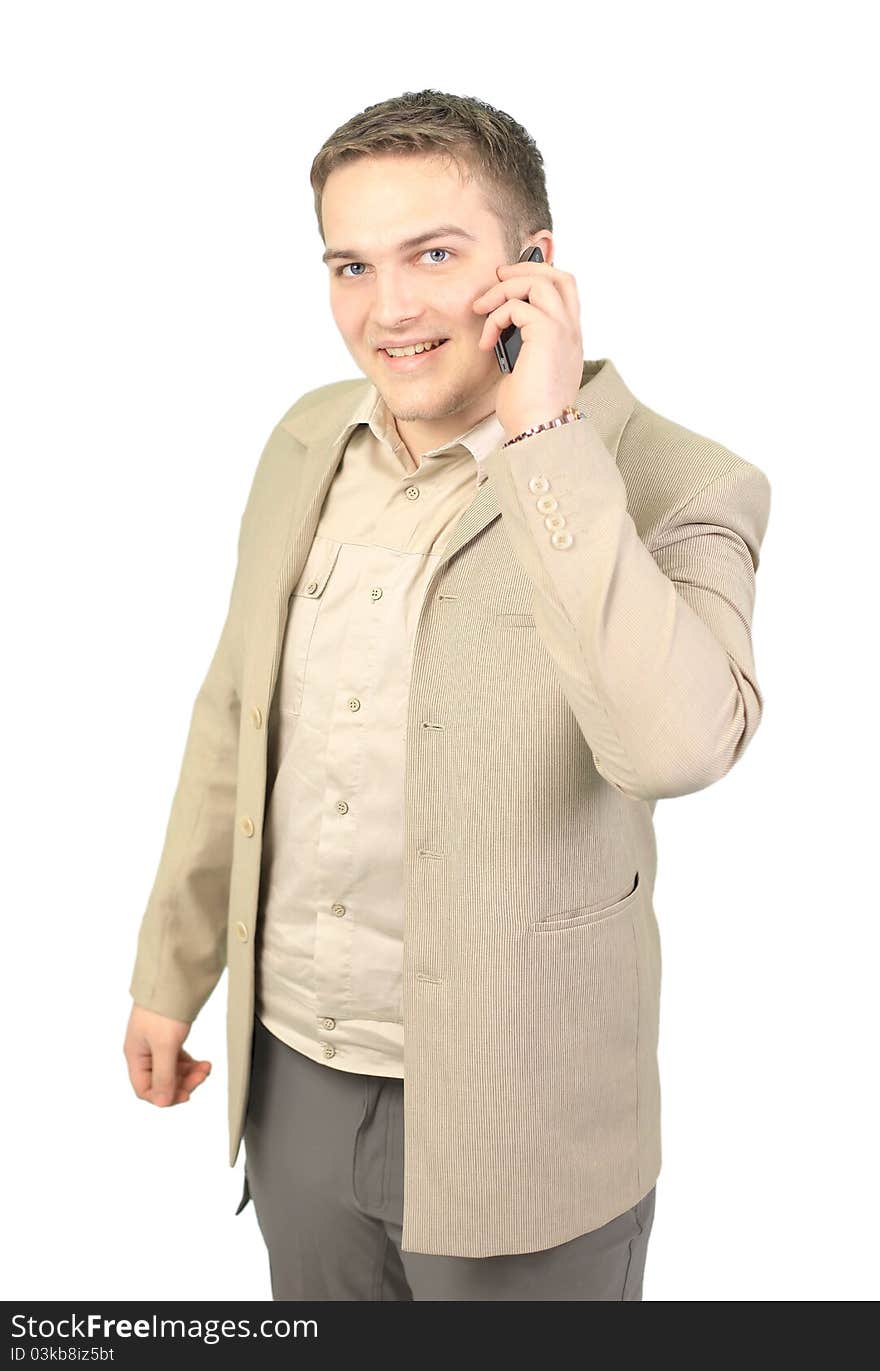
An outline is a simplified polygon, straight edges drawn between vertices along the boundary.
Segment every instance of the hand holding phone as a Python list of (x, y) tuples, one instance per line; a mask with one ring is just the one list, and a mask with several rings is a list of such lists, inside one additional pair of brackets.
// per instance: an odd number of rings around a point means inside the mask
[[(522, 337), (520, 328), (515, 325), (510, 325), (501, 332), (498, 340), (495, 345), (495, 355), (501, 372), (507, 374), (512, 373), (522, 345)], [(544, 261), (540, 247), (536, 246), (525, 249), (519, 258), (518, 262), (531, 261)]]

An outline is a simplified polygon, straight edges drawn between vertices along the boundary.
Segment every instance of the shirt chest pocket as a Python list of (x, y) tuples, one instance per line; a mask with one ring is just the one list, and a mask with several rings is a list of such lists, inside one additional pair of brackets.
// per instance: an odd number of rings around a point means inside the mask
[(303, 697), (307, 681), (311, 649), (319, 615), (325, 599), (328, 585), (339, 555), (341, 544), (323, 537), (315, 537), (300, 576), (290, 596), (279, 673), (278, 702), (282, 713), (299, 715), (302, 709)]

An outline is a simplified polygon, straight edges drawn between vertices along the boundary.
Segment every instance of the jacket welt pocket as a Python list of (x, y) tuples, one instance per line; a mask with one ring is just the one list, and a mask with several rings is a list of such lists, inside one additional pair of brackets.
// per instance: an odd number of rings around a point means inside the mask
[(622, 897), (611, 903), (578, 907), (574, 909), (553, 914), (530, 924), (530, 930), (537, 932), (550, 932), (582, 927), (607, 920), (622, 914), (633, 906), (641, 893), (639, 885), (639, 875), (637, 871), (631, 889)]

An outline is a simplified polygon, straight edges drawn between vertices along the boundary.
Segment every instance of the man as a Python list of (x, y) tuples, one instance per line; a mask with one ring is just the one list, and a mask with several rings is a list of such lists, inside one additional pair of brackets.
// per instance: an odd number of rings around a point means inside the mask
[[(639, 1299), (660, 1157), (658, 1037), (661, 946), (653, 910), (655, 802), (714, 784), (741, 758), (762, 716), (750, 636), (756, 567), (769, 513), (770, 482), (756, 466), (640, 404), (609, 359), (584, 362), (577, 281), (555, 263), (538, 157), (519, 124), (475, 101), (423, 91), (366, 111), (329, 139), (312, 169), (334, 320), (365, 379), (331, 384), (301, 396), (269, 435), (243, 516), (229, 613), (194, 712), (157, 878), (141, 925), (125, 1051), (135, 1093), (159, 1106), (186, 1101), (211, 1068), (182, 1049), (191, 1024), (228, 964), (230, 1165), (246, 1140), (243, 1208), (251, 1196), (268, 1250), (275, 1299)], [(513, 372), (500, 373), (493, 345), (514, 324), (523, 340)], [(537, 245), (542, 261), (517, 260)]]

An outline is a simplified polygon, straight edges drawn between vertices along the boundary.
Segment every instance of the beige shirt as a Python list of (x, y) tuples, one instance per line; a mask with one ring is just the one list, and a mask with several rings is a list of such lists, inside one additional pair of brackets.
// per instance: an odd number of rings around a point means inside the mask
[(290, 600), (278, 679), (269, 722), (267, 801), (258, 926), (255, 1009), (264, 1026), (294, 1049), (322, 1063), (347, 1071), (403, 1078), (403, 845), (406, 726), (412, 646), (428, 582), (450, 533), (486, 476), (481, 461), (506, 435), (494, 412), (455, 440), (413, 461), (379, 392), (372, 384), (351, 423), (352, 432), (322, 508), (311, 548)]

